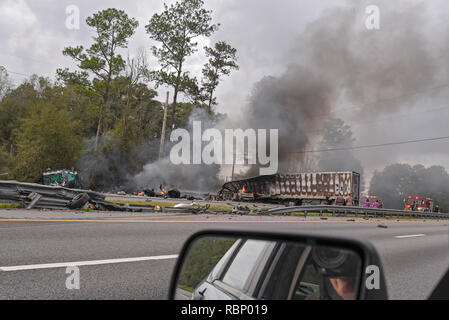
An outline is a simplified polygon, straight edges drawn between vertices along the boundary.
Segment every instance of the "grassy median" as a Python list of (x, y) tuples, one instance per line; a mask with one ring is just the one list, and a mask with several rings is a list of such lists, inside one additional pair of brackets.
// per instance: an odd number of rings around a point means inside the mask
[(18, 204), (2, 203), (0, 203), (0, 209), (13, 209), (22, 208), (22, 206)]

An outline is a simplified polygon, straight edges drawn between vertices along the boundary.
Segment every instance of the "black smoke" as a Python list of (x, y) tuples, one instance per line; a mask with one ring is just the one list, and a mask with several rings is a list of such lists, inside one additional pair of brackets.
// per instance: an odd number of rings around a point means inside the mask
[[(235, 127), (279, 129), (279, 171), (298, 171), (306, 160), (304, 151), (318, 149), (318, 143), (328, 120), (332, 118), (341, 118), (347, 123), (370, 120), (374, 123), (377, 118), (402, 110), (407, 110), (421, 98), (415, 93), (425, 91), (448, 81), (449, 59), (444, 59), (443, 53), (435, 43), (440, 39), (447, 44), (449, 39), (447, 29), (443, 34), (430, 32), (431, 16), (424, 1), (417, 3), (393, 1), (348, 1), (346, 6), (329, 8), (315, 21), (309, 24), (285, 54), (286, 71), (278, 77), (266, 77), (255, 85), (248, 104), (242, 111), (241, 119), (236, 121)], [(380, 7), (381, 30), (367, 30), (365, 8), (374, 4)], [(373, 136), (373, 129), (359, 126), (354, 140), (359, 143)], [(381, 163), (383, 157), (376, 157), (378, 153), (368, 151), (363, 154), (371, 165)], [(405, 121), (398, 121), (394, 128), (416, 135), (416, 127), (408, 127)], [(388, 130), (375, 130), (376, 141), (389, 141)], [(423, 102), (419, 107), (423, 111), (429, 106)], [(247, 174), (255, 175), (257, 166)], [(393, 155), (395, 150), (389, 150)]]

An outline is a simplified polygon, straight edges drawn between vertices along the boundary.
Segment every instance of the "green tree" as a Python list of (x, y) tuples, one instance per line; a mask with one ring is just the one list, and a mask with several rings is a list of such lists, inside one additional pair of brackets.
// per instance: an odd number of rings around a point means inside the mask
[(3, 66), (0, 66), (0, 99), (2, 99), (11, 89), (12, 84), (7, 71)]
[(91, 137), (96, 134), (97, 128), (97, 112), (96, 95), (91, 91), (86, 89), (86, 87), (79, 85), (74, 85), (68, 84), (68, 85), (55, 87), (56, 94), (49, 99), (53, 104), (65, 109), (70, 112), (72, 118), (80, 124), (80, 131), (84, 137)]
[(75, 165), (78, 159), (82, 145), (82, 140), (78, 133), (78, 124), (72, 120), (70, 114), (67, 110), (61, 109), (48, 102), (38, 102), (31, 107), (28, 115), (21, 121), (21, 125), (16, 132), (17, 138), (18, 153), (14, 160), (15, 164), (14, 174), (15, 178), (24, 181), (35, 182), (39, 180), (44, 170), (48, 168), (58, 169), (65, 168), (70, 168)]
[(185, 63), (187, 58), (197, 52), (197, 43), (195, 39), (201, 36), (208, 37), (220, 26), (212, 23), (211, 12), (203, 8), (204, 4), (203, 0), (183, 0), (171, 5), (164, 4), (164, 11), (159, 14), (154, 14), (145, 28), (151, 39), (156, 41), (161, 45), (152, 47), (152, 51), (155, 57), (157, 57), (161, 65), (160, 69), (149, 74), (150, 78), (155, 81), (157, 86), (162, 85), (166, 85), (174, 89), (171, 117), (171, 124), (174, 129), (175, 122), (178, 94), (187, 92), (194, 81), (185, 70)]
[(46, 83), (44, 86), (45, 81), (42, 79), (32, 78), (34, 79), (28, 79), (16, 88), (8, 92), (3, 98), (0, 103), (0, 145), (3, 145), (12, 156), (15, 152), (16, 148), (13, 136), (13, 131), (20, 126), (20, 121), (28, 112), (32, 104), (36, 102), (45, 90)]
[(110, 190), (125, 185), (128, 178), (140, 172), (145, 164), (157, 158), (156, 146), (155, 142), (160, 135), (161, 120), (163, 115), (161, 103), (155, 100), (156, 92), (144, 84), (131, 79), (131, 73), (116, 78), (111, 85), (110, 100), (110, 111), (104, 119), (110, 123), (110, 129), (105, 132), (97, 151), (94, 150), (94, 143), (87, 139), (83, 154), (78, 165), (82, 180), (86, 187), (97, 190)]
[(98, 142), (104, 131), (103, 123), (105, 112), (108, 111), (111, 86), (112, 81), (125, 69), (125, 61), (118, 52), (119, 49), (127, 48), (128, 42), (138, 26), (138, 22), (133, 18), (129, 18), (127, 14), (122, 10), (118, 10), (113, 8), (105, 9), (86, 19), (86, 23), (95, 30), (94, 42), (87, 50), (82, 46), (64, 48), (63, 54), (70, 57), (79, 63), (78, 67), (83, 71), (75, 73), (71, 73), (66, 69), (58, 69), (57, 73), (59, 77), (65, 80), (86, 85), (88, 72), (94, 75), (92, 83), (93, 88), (98, 92), (102, 99), (98, 111), (98, 121), (95, 144), (95, 151), (98, 147)]
[(205, 100), (208, 106), (209, 112), (212, 110), (212, 106), (217, 104), (214, 93), (219, 84), (222, 77), (224, 76), (228, 76), (233, 69), (238, 70), (239, 68), (236, 62), (237, 59), (236, 54), (237, 50), (225, 42), (217, 42), (214, 47), (205, 47), (206, 54), (209, 59), (202, 71), (203, 75), (202, 90), (205, 94)]
[(404, 209), (404, 200), (409, 196), (417, 196), (427, 198), (432, 198), (440, 207), (443, 212), (449, 212), (449, 175), (444, 167), (438, 166), (432, 166), (428, 168), (420, 165), (411, 166), (407, 164), (401, 164), (397, 163), (386, 167), (381, 171), (376, 171), (373, 176), (370, 183), (370, 193), (377, 196), (382, 199), (388, 208), (400, 209)]
[(4, 180), (7, 175), (8, 175), (11, 163), (11, 160), (9, 154), (2, 149), (0, 145), (0, 180)]

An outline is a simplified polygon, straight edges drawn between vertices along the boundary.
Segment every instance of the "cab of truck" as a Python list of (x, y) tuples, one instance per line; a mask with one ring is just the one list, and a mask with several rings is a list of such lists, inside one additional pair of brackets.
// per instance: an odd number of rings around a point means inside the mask
[(82, 185), (78, 174), (76, 171), (62, 170), (55, 170), (47, 169), (43, 174), (43, 184), (51, 186), (59, 186), (76, 189), (82, 189)]

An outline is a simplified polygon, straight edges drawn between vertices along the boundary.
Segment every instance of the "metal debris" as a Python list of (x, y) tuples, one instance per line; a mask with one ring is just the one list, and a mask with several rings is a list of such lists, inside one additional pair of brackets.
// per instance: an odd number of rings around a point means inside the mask
[(232, 209), (231, 212), (232, 214), (241, 215), (248, 214), (252, 211), (251, 210), (248, 206), (244, 206), (239, 204), (235, 204)]
[(42, 197), (42, 195), (34, 192), (27, 197), (31, 200), (31, 203), (25, 208), (28, 210), (32, 209)]
[(206, 213), (209, 208), (210, 208), (210, 204), (206, 204), (202, 205), (202, 204), (195, 202), (193, 202), (189, 204), (187, 203), (179, 203), (177, 204), (172, 208), (177, 209), (181, 209), (185, 210), (190, 211), (195, 214), (204, 213)]
[(23, 183), (15, 181), (0, 181), (0, 201), (18, 204), (27, 209), (69, 209), (78, 210), (83, 208), (88, 204), (93, 205), (95, 209), (100, 210), (122, 211), (141, 212), (147, 210), (153, 211), (153, 207), (143, 207), (120, 205), (105, 201), (105, 195), (100, 193), (88, 190), (71, 189), (58, 186), (51, 186), (29, 183)]

